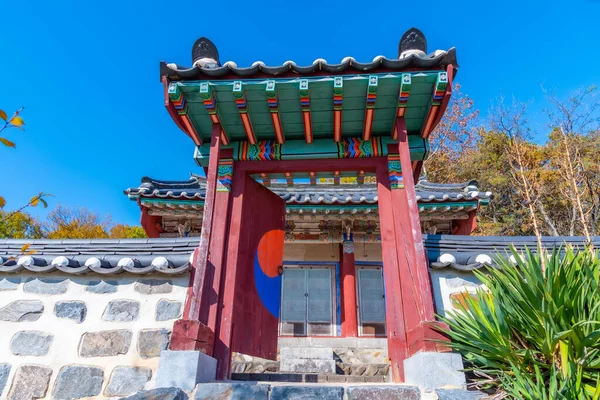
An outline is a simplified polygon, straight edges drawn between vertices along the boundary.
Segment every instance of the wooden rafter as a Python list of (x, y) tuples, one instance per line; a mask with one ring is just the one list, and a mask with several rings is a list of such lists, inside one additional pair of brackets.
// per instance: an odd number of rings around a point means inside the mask
[[(407, 73), (408, 74), (402, 74), (401, 79), (398, 97), (397, 116), (400, 117), (404, 117), (408, 103), (408, 100), (410, 93), (412, 81), (411, 74)], [(395, 125), (391, 136), (394, 140), (398, 139), (398, 133)]]
[(334, 177), (333, 179), (334, 185), (339, 185), (340, 183), (340, 171), (334, 171)]
[(334, 141), (337, 143), (341, 141), (342, 133), (342, 116), (343, 94), (343, 81), (342, 77), (335, 77), (334, 80), (333, 98), (334, 120)]
[(248, 105), (246, 95), (241, 81), (235, 81), (233, 84), (233, 94), (240, 116), (245, 131), (250, 144), (256, 144), (256, 138), (252, 126), (248, 113)]
[(221, 127), (220, 139), (223, 145), (227, 145), (230, 143), (229, 139), (222, 126), (220, 118), (218, 114), (218, 106), (216, 97), (215, 93), (212, 88), (208, 82), (201, 82), (199, 91), (205, 107), (213, 123), (218, 123)]
[[(166, 95), (169, 100), (165, 99), (167, 108), (172, 117), (184, 132), (190, 136), (194, 142), (194, 144), (198, 146), (202, 144), (202, 141), (187, 114), (188, 109), (188, 105), (184, 95), (181, 91), (178, 84), (175, 81), (168, 84), (166, 91)], [(175, 116), (176, 114), (181, 124), (180, 126)], [(164, 79), (162, 84), (166, 84), (166, 79)]]
[(283, 130), (281, 125), (280, 116), (278, 108), (279, 105), (275, 82), (274, 80), (268, 80), (266, 84), (266, 93), (268, 105), (275, 133), (276, 139), (279, 144), (283, 144), (285, 140)]
[(305, 139), (306, 143), (311, 144), (313, 141), (312, 125), (311, 116), (310, 105), (309, 88), (309, 81), (306, 79), (301, 79), (299, 85), (300, 103), (303, 116)]
[(421, 137), (426, 138), (428, 137), (433, 129), (435, 120), (443, 98), (445, 93), (448, 86), (448, 71), (443, 71), (438, 73), (434, 87), (431, 103), (428, 113), (425, 120), (424, 126), (421, 132)]
[(316, 185), (316, 176), (315, 172), (309, 172), (310, 185)]
[(374, 75), (369, 76), (367, 93), (366, 106), (364, 123), (363, 134), (363, 140), (369, 140), (371, 137), (371, 133), (376, 101), (378, 82), (378, 77)]

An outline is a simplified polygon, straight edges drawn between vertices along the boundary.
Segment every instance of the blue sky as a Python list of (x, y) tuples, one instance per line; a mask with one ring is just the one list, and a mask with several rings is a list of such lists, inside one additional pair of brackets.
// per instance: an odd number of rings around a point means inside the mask
[[(40, 190), (55, 194), (49, 205), (84, 206), (101, 214), (110, 214), (115, 222), (137, 224), (140, 210), (122, 194), (122, 189), (137, 185), (143, 175), (164, 179), (187, 179), (189, 172), (199, 172), (193, 160), (193, 142), (173, 124), (163, 106), (158, 64), (160, 60), (191, 65), (191, 46), (196, 38), (206, 35), (217, 44), (222, 62), (232, 60), (242, 67), (259, 59), (271, 66), (290, 60), (305, 65), (320, 57), (334, 63), (346, 56), (369, 61), (378, 55), (396, 56), (399, 37), (413, 25), (426, 34), (430, 50), (456, 47), (460, 66), (457, 80), (484, 113), (499, 93), (531, 102), (533, 110), (540, 110), (544, 99), (538, 84), (555, 89), (559, 95), (579, 87), (600, 83), (600, 0), (526, 2), (522, 1), (428, 1), (314, 2), (230, 1), (162, 2), (148, 1), (31, 1), (6, 1), (2, 6), (0, 73), (0, 108), (9, 112), (23, 105), (27, 131), (9, 130), (7, 136), (17, 142), (17, 150), (0, 147), (0, 193), (8, 200), (7, 210), (19, 207)], [(35, 209), (34, 214), (43, 216), (46, 211)]]

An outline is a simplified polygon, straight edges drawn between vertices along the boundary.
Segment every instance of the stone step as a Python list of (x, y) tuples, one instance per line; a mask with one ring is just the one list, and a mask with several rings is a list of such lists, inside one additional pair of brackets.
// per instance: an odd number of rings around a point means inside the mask
[(336, 400), (392, 399), (397, 400), (418, 400), (425, 399), (452, 400), (456, 399), (467, 400), (482, 400), (489, 397), (483, 393), (456, 389), (438, 389), (425, 398), (417, 386), (394, 384), (379, 385), (375, 384), (349, 385), (325, 384), (317, 385), (297, 384), (297, 385), (270, 383), (240, 382), (215, 382), (198, 384), (192, 394), (188, 397), (180, 388), (161, 388), (141, 391), (129, 397), (121, 398), (121, 400), (154, 400), (159, 399), (182, 400), (213, 400), (236, 399), (273, 400), (305, 399)]
[(307, 383), (382, 383), (387, 382), (386, 377), (382, 376), (354, 376), (344, 375), (322, 374), (310, 374), (288, 373), (231, 373), (231, 379), (235, 381), (247, 381), (270, 382), (284, 382)]
[(390, 364), (383, 363), (381, 364), (374, 363), (364, 364), (359, 364), (345, 363), (337, 362), (336, 364), (339, 372), (345, 375), (364, 376), (388, 376), (390, 368)]
[(333, 360), (333, 349), (330, 347), (324, 347), (320, 348), (312, 347), (284, 347), (280, 349), (280, 360), (289, 359), (304, 359), (327, 360)]
[(328, 360), (318, 359), (309, 359), (292, 358), (288, 359), (281, 359), (280, 364), (280, 371), (283, 372), (306, 373), (327, 373), (336, 374), (336, 362), (332, 359)]

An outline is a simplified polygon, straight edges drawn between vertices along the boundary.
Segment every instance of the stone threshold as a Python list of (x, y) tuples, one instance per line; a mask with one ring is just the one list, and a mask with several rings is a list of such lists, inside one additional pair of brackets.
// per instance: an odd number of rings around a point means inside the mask
[(383, 383), (387, 382), (387, 378), (384, 376), (365, 376), (343, 375), (332, 374), (288, 373), (231, 373), (231, 381), (275, 382), (302, 383)]

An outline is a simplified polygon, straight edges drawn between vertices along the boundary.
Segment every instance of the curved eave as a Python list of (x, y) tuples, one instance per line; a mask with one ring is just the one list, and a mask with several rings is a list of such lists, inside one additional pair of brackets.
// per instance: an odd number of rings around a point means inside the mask
[(189, 68), (160, 61), (160, 76), (172, 80), (184, 81), (191, 80), (206, 80), (240, 78), (248, 78), (300, 76), (327, 74), (368, 73), (381, 72), (397, 72), (415, 70), (445, 69), (449, 64), (458, 69), (455, 47), (447, 51), (439, 51), (426, 55), (419, 55), (415, 54), (399, 59), (392, 59), (382, 56), (375, 57), (373, 61), (365, 63), (357, 62), (353, 57), (347, 57), (339, 64), (329, 64), (326, 60), (318, 59), (308, 66), (298, 66), (294, 61), (288, 61), (279, 66), (268, 66), (259, 60), (248, 67), (239, 67), (233, 62), (227, 62), (222, 66), (214, 68), (193, 67)]

